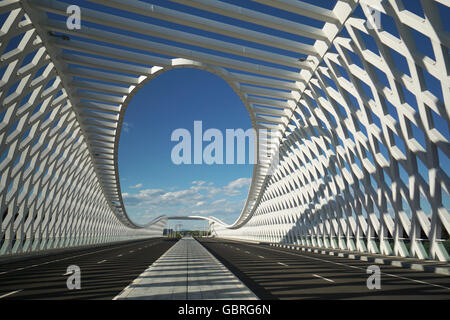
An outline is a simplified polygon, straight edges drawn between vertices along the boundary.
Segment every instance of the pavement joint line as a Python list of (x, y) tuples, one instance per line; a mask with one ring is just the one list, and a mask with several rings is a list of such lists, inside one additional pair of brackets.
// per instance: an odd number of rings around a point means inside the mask
[[(5, 274), (13, 272), (31, 268), (33, 267), (45, 265), (51, 263), (62, 261), (75, 258), (92, 254), (100, 252), (112, 250), (116, 249), (118, 248), (108, 248), (102, 250), (91, 252), (79, 255), (73, 256), (55, 260), (45, 262), (40, 264), (36, 264), (31, 266), (24, 267), (21, 269), (15, 269), (11, 270), (1, 273), (0, 274)], [(130, 244), (131, 243), (128, 243), (121, 246), (118, 247), (123, 247), (135, 244), (134, 243)]]
[(23, 289), (18, 290), (14, 291), (8, 293), (1, 296), (0, 295), (0, 299), (10, 296), (21, 291), (23, 291)]
[[(285, 251), (281, 251), (269, 248), (265, 248), (260, 246), (257, 248), (261, 248), (279, 253), (279, 252), (283, 252), (287, 254), (295, 256), (299, 256), (314, 260), (317, 260), (337, 265), (340, 265), (350, 267), (350, 265), (335, 262), (327, 260), (314, 257), (311, 257), (300, 254), (287, 252)], [(425, 284), (436, 287), (444, 288), (445, 289), (450, 290), (450, 288), (448, 287), (443, 286), (426, 282), (425, 281), (417, 280), (405, 277), (399, 276), (384, 272), (380, 271), (380, 273), (389, 276), (420, 283)], [(352, 268), (361, 270), (366, 271), (366, 269), (360, 267), (352, 266)]]
[(335, 281), (324, 277), (316, 274), (313, 274), (314, 277), (320, 278), (326, 281), (334, 283)]

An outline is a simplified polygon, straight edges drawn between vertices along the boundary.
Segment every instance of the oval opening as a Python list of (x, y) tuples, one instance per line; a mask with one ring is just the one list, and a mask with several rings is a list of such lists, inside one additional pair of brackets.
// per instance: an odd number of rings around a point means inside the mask
[[(144, 85), (131, 100), (125, 113), (119, 145), (118, 161), (120, 181), (124, 203), (130, 219), (139, 224), (144, 224), (161, 215), (174, 216), (214, 216), (226, 223), (231, 224), (237, 219), (245, 203), (251, 179), (253, 166), (249, 139), (245, 139), (245, 150), (239, 149), (237, 139), (231, 135), (239, 132), (235, 129), (251, 130), (250, 117), (242, 101), (225, 80), (214, 74), (206, 71), (192, 68), (181, 68), (164, 72)], [(168, 220), (167, 229), (205, 230), (208, 222), (201, 220)], [(242, 157), (244, 152), (244, 164), (238, 164), (238, 157)], [(235, 144), (227, 143), (227, 133)]]

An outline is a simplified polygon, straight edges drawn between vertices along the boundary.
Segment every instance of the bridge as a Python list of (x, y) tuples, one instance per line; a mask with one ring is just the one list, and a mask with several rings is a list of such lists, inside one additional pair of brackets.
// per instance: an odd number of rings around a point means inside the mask
[[(449, 2), (445, 0), (335, 0), (331, 1), (257, 0), (250, 2), (195, 0), (150, 1), (130, 0), (85, 0), (74, 4), (60, 0), (0, 0), (0, 298), (153, 298), (195, 299), (244, 298), (255, 299), (298, 298), (449, 298), (450, 199), (449, 195), (450, 67)], [(270, 131), (270, 136), (257, 135), (254, 166), (247, 199), (238, 218), (230, 225), (212, 216), (161, 216), (141, 226), (128, 217), (122, 196), (118, 166), (118, 146), (128, 105), (141, 88), (164, 72), (179, 68), (198, 68), (221, 77), (240, 98), (257, 133)], [(145, 274), (167, 275), (167, 261), (180, 264), (180, 271), (198, 263), (198, 268), (211, 268), (232, 280), (225, 291), (211, 284), (218, 281), (179, 271), (172, 275), (185, 289), (190, 275), (196, 292), (133, 292)], [(169, 219), (206, 219), (213, 237), (175, 240), (162, 237), (162, 230)], [(66, 284), (71, 264), (81, 268), (84, 287), (70, 291)], [(375, 265), (381, 268), (382, 289), (367, 289), (367, 271)], [(100, 269), (119, 276), (106, 290), (104, 278), (95, 278)], [(45, 272), (49, 277), (33, 278)], [(183, 253), (186, 259), (174, 261)]]

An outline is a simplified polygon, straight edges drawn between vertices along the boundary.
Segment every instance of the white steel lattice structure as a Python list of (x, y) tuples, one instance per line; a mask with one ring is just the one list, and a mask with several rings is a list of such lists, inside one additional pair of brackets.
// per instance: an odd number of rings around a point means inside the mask
[(128, 219), (122, 199), (117, 164), (119, 137), (127, 105), (137, 91), (162, 72), (181, 67), (195, 67), (214, 73), (226, 81), (244, 102), (255, 130), (269, 129), (276, 133), (270, 139), (258, 141), (258, 148), (268, 145), (271, 153), (280, 155), (280, 163), (269, 176), (270, 162), (259, 161), (254, 168), (252, 182), (246, 203), (239, 218), (230, 226), (207, 217), (215, 235), (237, 239), (290, 243), (411, 257), (450, 260), (445, 244), (450, 230), (449, 199), (449, 58), (450, 36), (442, 21), (450, 7), (448, 0), (408, 0), (339, 0), (327, 1), (265, 0), (246, 1), (178, 0), (169, 1), (107, 0), (75, 1), (81, 8), (81, 29), (69, 29), (66, 23), (69, 1), (39, 0), (2, 0), (0, 4), (1, 115), (0, 136), (0, 254), (7, 254), (159, 235), (167, 218), (159, 218), (145, 226), (138, 226)]

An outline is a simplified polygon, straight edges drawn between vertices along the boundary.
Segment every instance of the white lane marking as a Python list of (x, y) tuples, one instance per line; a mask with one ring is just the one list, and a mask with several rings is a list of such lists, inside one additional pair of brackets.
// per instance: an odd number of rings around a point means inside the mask
[(245, 253), (250, 254), (250, 252), (249, 251), (245, 251)]
[(312, 274), (313, 276), (324, 280), (329, 282), (333, 282), (334, 283), (335, 281), (324, 277), (316, 274)]
[(19, 289), (21, 290), (15, 290), (17, 291), (10, 292), (1, 296), (0, 295), (0, 299), (4, 298), (8, 296), (12, 295), (21, 291), (23, 291), (23, 289)]
[(100, 264), (106, 262), (108, 260), (104, 260), (97, 262), (97, 264)]
[(0, 272), (0, 276), (1, 274), (5, 274), (9, 272)]
[(288, 265), (281, 262), (276, 262), (279, 264), (284, 266), (288, 266)]
[[(257, 248), (264, 248), (262, 249), (278, 252), (276, 253), (282, 252), (289, 255), (298, 256), (306, 258), (313, 260), (317, 260), (337, 265), (345, 266), (348, 267), (361, 270), (365, 273), (366, 273), (366, 269), (364, 268), (349, 265), (342, 263), (335, 262), (319, 258), (307, 256), (300, 254), (292, 253), (269, 248), (259, 247)], [(443, 286), (419, 280), (417, 280), (401, 276), (399, 276), (383, 272), (380, 273), (389, 276), (399, 278), (410, 281), (428, 285), (445, 289), (450, 290), (450, 288), (448, 287)]]
[(123, 255), (121, 254), (120, 254), (116, 257), (121, 257)]
[[(406, 280), (409, 280), (417, 283), (426, 284), (437, 287), (443, 288), (449, 290), (450, 290), (450, 288), (448, 287), (443, 286), (434, 284), (419, 280), (409, 278), (392, 274), (384, 273), (384, 274), (388, 275), (389, 276), (398, 278)], [(383, 272), (381, 272), (382, 274), (383, 274)]]
[(262, 258), (263, 260), (264, 258), (264, 257), (260, 255), (258, 257)]
[(25, 267), (19, 269), (15, 269), (11, 270), (1, 273), (0, 274), (5, 274), (10, 273), (16, 271), (32, 268), (38, 266), (40, 266), (45, 265), (50, 263), (62, 261), (75, 258), (84, 256), (96, 253), (112, 250), (119, 248), (129, 246), (134, 244), (125, 244), (125, 245), (113, 248), (109, 248), (97, 251), (91, 252), (84, 254), (73, 256), (56, 260), (49, 261), (39, 264), (37, 264)]
[(134, 251), (135, 250), (130, 250), (129, 253), (133, 253)]

